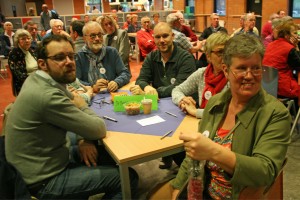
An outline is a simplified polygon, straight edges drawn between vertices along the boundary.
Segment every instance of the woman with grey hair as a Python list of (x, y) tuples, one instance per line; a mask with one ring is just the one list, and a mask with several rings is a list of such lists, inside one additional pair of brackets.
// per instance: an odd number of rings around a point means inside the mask
[(189, 133), (185, 132), (180, 134), (179, 139), (184, 140), (184, 146), (187, 156), (180, 168), (176, 178), (171, 184), (174, 188), (173, 195), (174, 199), (179, 190), (188, 179), (188, 164), (192, 162), (191, 159), (195, 161), (202, 161), (204, 166), (203, 183), (203, 191), (197, 191), (198, 194), (203, 194), (203, 199), (238, 199), (241, 191), (246, 187), (257, 188), (264, 192), (264, 187), (270, 186), (274, 181), (281, 169), (286, 156), (287, 150), (290, 140), (290, 128), (291, 118), (289, 112), (281, 102), (271, 95), (266, 92), (261, 86), (262, 74), (262, 61), (264, 54), (264, 47), (257, 36), (242, 34), (233, 37), (225, 44), (223, 58), (223, 71), (230, 84), (230, 88), (223, 92), (216, 95), (211, 98), (205, 108), (202, 119), (199, 125), (198, 133)]
[(20, 91), (23, 84), (28, 75), (38, 69), (37, 60), (36, 56), (32, 49), (30, 49), (32, 38), (31, 34), (26, 30), (24, 29), (18, 29), (15, 34), (14, 37), (14, 42), (15, 46), (11, 51), (9, 54), (8, 59), (8, 64), (13, 76), (13, 89), (17, 95)]
[[(227, 34), (222, 32), (217, 32), (219, 33), (214, 33), (207, 38), (206, 44), (204, 48), (209, 63), (207, 67), (200, 68), (195, 72), (191, 75), (182, 83), (174, 88), (172, 92), (172, 99), (173, 103), (179, 106), (181, 110), (197, 118), (202, 118), (204, 109), (209, 99), (214, 95), (224, 90), (228, 87), (227, 84), (227, 80), (222, 70), (222, 57), (224, 50), (224, 46), (226, 42), (230, 38)], [(191, 96), (197, 92), (198, 96), (198, 107), (197, 105), (196, 100)]]
[(124, 64), (129, 70), (130, 72), (129, 61), (129, 54), (130, 48), (128, 35), (126, 31), (121, 29), (117, 29), (117, 23), (112, 16), (106, 15), (98, 17), (96, 21), (99, 23), (102, 29), (105, 34), (103, 37), (103, 41), (106, 46), (110, 46), (116, 48)]

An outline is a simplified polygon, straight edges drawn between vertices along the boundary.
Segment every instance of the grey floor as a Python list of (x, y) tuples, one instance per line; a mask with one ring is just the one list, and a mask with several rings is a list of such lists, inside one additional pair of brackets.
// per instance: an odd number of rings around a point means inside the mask
[[(284, 169), (284, 200), (295, 200), (300, 199), (300, 139), (300, 134), (295, 133), (292, 137), (292, 141), (289, 147), (287, 155), (288, 159), (287, 164)], [(146, 199), (147, 193), (159, 182), (170, 178), (176, 173), (178, 169), (173, 162), (173, 167), (169, 170), (162, 170), (158, 168), (160, 161), (159, 159), (148, 162), (138, 165), (134, 166), (135, 170), (137, 171), (140, 176), (139, 189), (138, 194), (136, 194), (138, 200), (142, 200)]]

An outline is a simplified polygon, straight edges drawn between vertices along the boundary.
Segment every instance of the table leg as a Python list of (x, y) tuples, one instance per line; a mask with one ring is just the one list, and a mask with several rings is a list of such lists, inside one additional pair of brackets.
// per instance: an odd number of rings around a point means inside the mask
[(122, 196), (124, 200), (132, 199), (131, 198), (131, 192), (130, 185), (129, 170), (129, 166), (125, 164), (120, 164), (119, 167), (121, 182), (122, 192)]

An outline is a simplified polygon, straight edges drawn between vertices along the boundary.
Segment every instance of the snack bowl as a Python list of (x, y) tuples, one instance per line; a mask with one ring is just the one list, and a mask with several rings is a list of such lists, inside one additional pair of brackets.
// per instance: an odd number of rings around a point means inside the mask
[(132, 102), (128, 102), (124, 104), (123, 105), (125, 109), (127, 115), (136, 115), (140, 113), (141, 102), (140, 104), (140, 102), (130, 101)]

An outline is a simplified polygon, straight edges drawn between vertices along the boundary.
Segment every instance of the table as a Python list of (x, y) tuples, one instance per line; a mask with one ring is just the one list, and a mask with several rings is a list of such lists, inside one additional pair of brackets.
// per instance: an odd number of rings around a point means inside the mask
[[(128, 168), (131, 166), (155, 159), (173, 154), (184, 151), (183, 142), (178, 138), (181, 131), (189, 132), (193, 132), (197, 131), (198, 123), (198, 119), (191, 116), (187, 115), (175, 131), (172, 137), (167, 137), (161, 140), (159, 136), (148, 135), (127, 133), (123, 132), (107, 131), (107, 136), (102, 140), (107, 150), (119, 166), (123, 198), (124, 199), (131, 199), (131, 194), (129, 180), (129, 172)], [(128, 85), (122, 88), (123, 89), (128, 88)]]

